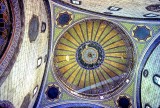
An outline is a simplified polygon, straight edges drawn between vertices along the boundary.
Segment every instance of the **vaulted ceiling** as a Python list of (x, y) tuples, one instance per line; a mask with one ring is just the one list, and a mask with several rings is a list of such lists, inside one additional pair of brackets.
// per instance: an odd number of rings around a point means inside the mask
[[(96, 12), (113, 16), (129, 17), (136, 18), (160, 18), (160, 1), (158, 0), (59, 0), (64, 2), (70, 4), (77, 7), (91, 11), (92, 11)], [(81, 3), (79, 5), (74, 3), (76, 1), (80, 1)], [(56, 1), (58, 0), (54, 0)]]

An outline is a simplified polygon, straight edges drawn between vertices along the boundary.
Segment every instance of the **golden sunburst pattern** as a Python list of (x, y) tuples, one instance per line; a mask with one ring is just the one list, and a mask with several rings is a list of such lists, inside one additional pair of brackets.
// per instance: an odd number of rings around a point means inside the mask
[(77, 94), (83, 97), (83, 96), (95, 98), (99, 98), (99, 95), (103, 95), (104, 100), (113, 93), (117, 93), (118, 90), (126, 85), (126, 81), (130, 78), (133, 66), (133, 45), (128, 37), (121, 28), (114, 24), (110, 22), (102, 20), (90, 19), (91, 20), (86, 20), (76, 24), (65, 32), (60, 38), (55, 46), (54, 55), (54, 72), (59, 81), (69, 90), (73, 91), (73, 93)]

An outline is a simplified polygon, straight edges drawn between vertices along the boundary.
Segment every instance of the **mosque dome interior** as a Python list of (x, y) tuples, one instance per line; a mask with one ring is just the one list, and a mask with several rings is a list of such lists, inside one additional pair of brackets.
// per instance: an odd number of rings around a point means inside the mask
[(90, 0), (0, 0), (0, 108), (160, 108), (160, 38), (160, 0)]

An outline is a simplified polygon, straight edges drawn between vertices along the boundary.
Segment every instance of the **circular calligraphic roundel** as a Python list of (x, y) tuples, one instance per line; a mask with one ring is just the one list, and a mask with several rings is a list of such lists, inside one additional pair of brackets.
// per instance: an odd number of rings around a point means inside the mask
[(88, 70), (92, 70), (97, 68), (98, 67), (103, 63), (105, 55), (103, 48), (97, 43), (93, 41), (87, 41), (89, 42), (85, 42), (79, 46), (76, 52), (76, 56), (78, 64), (83, 68)]

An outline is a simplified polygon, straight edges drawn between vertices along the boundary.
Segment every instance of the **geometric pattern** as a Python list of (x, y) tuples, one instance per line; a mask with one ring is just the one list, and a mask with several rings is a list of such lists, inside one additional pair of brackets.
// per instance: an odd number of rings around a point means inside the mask
[(65, 11), (66, 12), (59, 13), (56, 19), (56, 25), (59, 27), (65, 27), (70, 24), (70, 23), (73, 18), (71, 17), (73, 17), (72, 14), (72, 13)]
[(96, 19), (88, 19), (90, 20), (85, 20), (78, 23), (74, 25), (70, 28), (60, 37), (55, 46), (53, 63), (54, 73), (62, 85), (66, 87), (66, 89), (71, 91), (79, 96), (92, 99), (100, 99), (100, 94), (104, 96), (103, 98), (105, 99), (117, 93), (122, 88), (127, 85), (126, 80), (131, 77), (134, 61), (133, 54), (134, 50), (133, 45), (130, 39), (124, 32), (121, 28), (114, 24), (110, 22), (102, 20)]
[(0, 11), (0, 20), (1, 18), (0, 23), (0, 58), (1, 58), (5, 51), (9, 43), (11, 36), (10, 37), (11, 27), (12, 29), (11, 24), (11, 16), (7, 5), (6, 0), (1, 0), (0, 3), (0, 8), (1, 6)]
[(151, 32), (149, 27), (143, 25), (139, 25), (135, 27), (134, 28), (132, 32), (133, 37), (138, 41), (143, 41), (141, 42), (149, 40), (152, 34), (152, 32)]
[[(85, 42), (79, 46), (79, 47), (76, 52), (76, 58), (78, 59), (76, 59), (78, 63), (81, 67), (86, 69), (88, 70), (92, 70), (97, 68), (103, 63), (105, 54), (103, 48), (97, 43), (93, 41), (88, 41), (90, 42)], [(86, 47), (87, 45), (87, 49)]]
[(54, 101), (59, 99), (60, 97), (60, 93), (61, 93), (58, 86), (56, 86), (53, 84), (49, 85), (48, 86), (45, 93), (47, 97), (47, 99), (51, 100), (49, 101)]
[(132, 108), (132, 103), (129, 97), (124, 95), (123, 96), (119, 96), (116, 102), (118, 107), (119, 108)]

